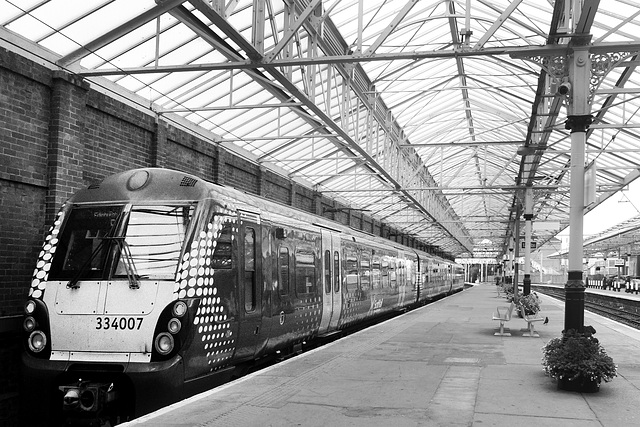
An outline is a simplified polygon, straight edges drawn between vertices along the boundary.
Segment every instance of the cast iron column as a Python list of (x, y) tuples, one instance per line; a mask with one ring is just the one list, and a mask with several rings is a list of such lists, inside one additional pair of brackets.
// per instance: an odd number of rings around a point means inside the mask
[(531, 267), (531, 245), (532, 223), (533, 216), (532, 211), (532, 189), (528, 186), (525, 190), (525, 211), (524, 215), (525, 223), (525, 248), (524, 267), (523, 290), (523, 295), (529, 295), (531, 291), (531, 277), (530, 273)]
[(569, 249), (568, 280), (565, 286), (565, 330), (574, 329), (580, 331), (584, 330), (584, 298), (585, 286), (583, 280), (583, 226), (584, 204), (584, 169), (586, 132), (593, 119), (589, 113), (590, 109), (588, 99), (591, 64), (588, 49), (576, 49), (569, 57), (569, 78), (572, 85), (568, 117), (565, 126), (571, 133), (570, 193), (570, 226)]
[(592, 115), (568, 116), (565, 127), (571, 131), (571, 168), (570, 191), (570, 227), (568, 280), (565, 286), (565, 330), (574, 329), (582, 331), (584, 324), (584, 298), (585, 286), (583, 280), (583, 220), (584, 198), (584, 149), (587, 129), (592, 122)]
[(521, 207), (521, 203), (516, 204), (516, 220), (515, 226), (514, 259), (514, 297), (516, 302), (518, 302), (519, 270), (520, 247), (521, 243), (520, 234), (520, 218), (522, 211)]

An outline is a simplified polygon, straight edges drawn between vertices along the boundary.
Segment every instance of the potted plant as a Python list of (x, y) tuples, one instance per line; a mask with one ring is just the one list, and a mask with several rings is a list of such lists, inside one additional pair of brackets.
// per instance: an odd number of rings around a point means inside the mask
[(587, 392), (598, 392), (602, 380), (607, 382), (617, 375), (617, 367), (610, 356), (606, 352), (597, 339), (593, 335), (596, 331), (589, 325), (583, 333), (573, 330), (563, 331), (563, 336), (551, 339), (543, 348), (543, 354), (542, 363), (545, 373), (558, 381), (558, 388), (563, 390)]
[[(537, 294), (535, 292), (524, 296), (520, 296), (518, 300), (519, 305), (518, 310), (520, 318), (525, 314), (529, 316), (533, 316), (537, 314), (540, 310), (540, 300)], [(521, 312), (520, 307), (524, 308), (524, 313)]]
[(511, 284), (505, 284), (507, 283), (503, 284), (503, 291), (505, 295), (505, 297), (510, 303), (513, 299), (514, 295), (513, 285)]

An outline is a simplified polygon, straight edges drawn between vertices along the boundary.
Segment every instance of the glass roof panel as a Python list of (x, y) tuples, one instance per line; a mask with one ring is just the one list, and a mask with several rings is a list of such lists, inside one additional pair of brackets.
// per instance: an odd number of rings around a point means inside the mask
[[(497, 256), (505, 250), (509, 234), (514, 234), (515, 187), (529, 176), (535, 187), (537, 216), (567, 221), (571, 137), (564, 124), (571, 112), (570, 100), (556, 92), (563, 75), (540, 61), (563, 56), (571, 37), (549, 37), (550, 31), (563, 35), (574, 29), (582, 12), (557, 10), (558, 22), (553, 21), (555, 7), (563, 2), (491, 0), (453, 1), (326, 0), (299, 25), (295, 18), (302, 15), (310, 1), (266, 2), (263, 16), (254, 24), (254, 0), (206, 2), (98, 0), (0, 1), (0, 20), (7, 34), (14, 33), (59, 56), (61, 61), (51, 64), (102, 85), (105, 78), (144, 99), (164, 116), (187, 121), (209, 132), (224, 146), (247, 150), (258, 162), (300, 181), (396, 227), (428, 244), (446, 248), (454, 255), (467, 254), (488, 237)], [(640, 95), (640, 81), (631, 55), (640, 49), (640, 4), (626, 0), (601, 2), (590, 30), (591, 42), (602, 50), (615, 43), (622, 56), (613, 59), (605, 49), (598, 52), (600, 78), (590, 87), (595, 121), (588, 132), (585, 160), (597, 164), (598, 194), (604, 199), (637, 178)], [(553, 236), (550, 232), (538, 236), (540, 242)], [(523, 146), (538, 147), (529, 155)], [(246, 57), (260, 68), (248, 67)], [(564, 2), (568, 9), (578, 2)], [(485, 222), (472, 222), (480, 215)], [(105, 74), (117, 68), (120, 74)]]

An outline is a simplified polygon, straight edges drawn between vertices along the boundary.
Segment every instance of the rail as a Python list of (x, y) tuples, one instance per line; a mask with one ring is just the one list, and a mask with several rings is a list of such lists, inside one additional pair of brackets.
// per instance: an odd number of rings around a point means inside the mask
[[(627, 300), (618, 299), (612, 296), (607, 296), (607, 301), (604, 300), (605, 297), (597, 294), (590, 294), (589, 298), (585, 297), (584, 308), (591, 312), (632, 327), (636, 329), (640, 329), (640, 313), (631, 311), (624, 306), (630, 302)], [(535, 286), (536, 291), (563, 301), (565, 300), (564, 288), (542, 287)], [(611, 300), (619, 301), (617, 307), (611, 307)]]

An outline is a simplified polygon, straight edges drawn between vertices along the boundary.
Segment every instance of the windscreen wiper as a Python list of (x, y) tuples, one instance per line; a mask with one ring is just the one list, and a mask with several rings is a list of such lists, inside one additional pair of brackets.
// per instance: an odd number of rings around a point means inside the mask
[[(106, 236), (101, 237), (97, 236), (100, 240), (100, 242), (92, 252), (89, 258), (85, 261), (77, 272), (75, 276), (67, 283), (67, 288), (73, 289), (77, 289), (80, 287), (79, 282), (82, 277), (87, 270), (92, 264), (93, 261), (100, 252), (105, 246), (105, 242), (114, 239), (113, 235), (114, 235), (117, 226), (120, 222), (124, 213), (120, 212), (105, 235)], [(95, 234), (98, 235), (99, 231)]]
[(80, 287), (79, 282), (81, 278), (95, 259), (97, 255), (103, 248), (108, 237), (102, 237), (100, 242), (92, 252), (89, 258), (85, 261), (75, 275), (68, 283), (66, 288), (77, 289)]
[(116, 238), (112, 238), (117, 244), (120, 250), (120, 254), (127, 277), (129, 284), (130, 289), (139, 289), (140, 285), (139, 276), (128, 243), (124, 239), (124, 237), (120, 237)]
[(139, 276), (128, 244), (124, 239), (124, 237), (110, 237), (107, 236), (100, 238), (101, 240), (97, 247), (92, 251), (91, 255), (87, 261), (85, 261), (74, 277), (67, 283), (67, 288), (76, 289), (80, 287), (79, 282), (82, 276), (100, 251), (105, 246), (105, 242), (110, 241), (115, 241), (118, 246), (126, 275), (131, 289), (139, 289), (140, 285)]

